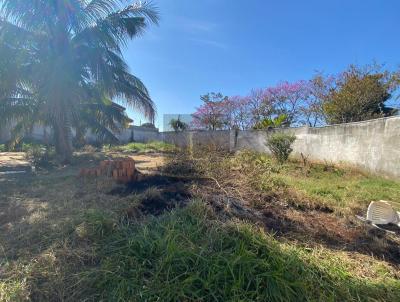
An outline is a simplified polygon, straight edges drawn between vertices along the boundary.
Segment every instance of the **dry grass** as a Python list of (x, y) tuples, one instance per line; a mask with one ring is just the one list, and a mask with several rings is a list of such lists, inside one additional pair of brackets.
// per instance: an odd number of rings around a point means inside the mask
[[(313, 193), (312, 187), (333, 186), (332, 182), (340, 183), (340, 177), (316, 166), (312, 172), (304, 172), (300, 163), (290, 163), (284, 167), (277, 165), (267, 157), (252, 153), (235, 156), (217, 153), (176, 155), (165, 164), (163, 157), (156, 154), (137, 157), (138, 167), (150, 174), (158, 171), (163, 164), (162, 173), (179, 176), (174, 181), (164, 178), (148, 178), (148, 186), (140, 185), (129, 188), (116, 184), (108, 179), (81, 179), (76, 176), (81, 166), (94, 166), (106, 156), (138, 156), (133, 154), (111, 151), (94, 153), (80, 153), (71, 167), (56, 167), (33, 176), (22, 176), (0, 179), (0, 301), (125, 301), (129, 300), (166, 301), (258, 301), (307, 301), (366, 301), (370, 298), (376, 301), (394, 300), (400, 293), (398, 264), (375, 253), (393, 245), (386, 235), (373, 236), (358, 224), (349, 227), (350, 215), (367, 204), (369, 198), (379, 197), (381, 193), (397, 199), (395, 189), (398, 183), (352, 172), (345, 172), (347, 192), (340, 195), (344, 202), (338, 202), (320, 194)], [(234, 215), (228, 216), (213, 206), (213, 197), (226, 196), (261, 214), (262, 219), (246, 224)], [(161, 201), (168, 204), (167, 210), (191, 196), (201, 199), (188, 207), (152, 218), (148, 213), (162, 214), (151, 210), (151, 206)], [(366, 241), (360, 241), (358, 250), (350, 240), (352, 234)], [(350, 211), (342, 210), (358, 199), (358, 205)], [(307, 216), (322, 222), (313, 224), (306, 223)], [(383, 185), (394, 190), (378, 190)], [(361, 195), (357, 190), (360, 186), (363, 191)], [(175, 198), (175, 203), (167, 203)]]
[[(182, 171), (209, 179), (208, 183), (200, 185), (195, 194), (215, 204), (215, 196), (223, 196), (235, 202), (255, 211), (258, 217), (255, 221), (282, 238), (313, 248), (320, 245), (330, 249), (350, 251), (374, 256), (398, 266), (400, 262), (400, 239), (399, 235), (383, 234), (376, 234), (376, 230), (370, 228), (355, 218), (355, 214), (365, 215), (369, 202), (373, 200), (386, 199), (394, 201), (400, 200), (400, 183), (395, 181), (373, 176), (351, 169), (344, 170), (327, 164), (307, 164), (306, 168), (301, 162), (292, 161), (282, 165), (278, 164), (266, 155), (252, 152), (241, 152), (235, 155), (197, 152), (197, 154), (184, 154), (179, 157), (174, 157), (166, 167), (167, 172), (181, 175)], [(321, 192), (331, 192), (338, 198), (332, 199), (331, 194), (322, 194)]]

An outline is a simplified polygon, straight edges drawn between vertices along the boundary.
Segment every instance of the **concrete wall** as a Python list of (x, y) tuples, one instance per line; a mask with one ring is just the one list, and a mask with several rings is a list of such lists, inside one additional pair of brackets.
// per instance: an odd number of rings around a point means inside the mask
[[(151, 141), (156, 141), (161, 140), (160, 134), (157, 128), (148, 128), (135, 126), (131, 126), (129, 129), (123, 129), (120, 134), (115, 134), (121, 143), (126, 143), (130, 141), (133, 131), (133, 137), (134, 141), (141, 142), (145, 143)], [(47, 142), (52, 139), (52, 132), (50, 128), (46, 128), (42, 126), (37, 125), (33, 127), (33, 128), (31, 133), (26, 137), (38, 141)], [(0, 129), (0, 143), (5, 143), (11, 138), (10, 133), (11, 132), (10, 127), (5, 127)], [(87, 142), (92, 143), (97, 142), (97, 137), (89, 131), (85, 136)], [(73, 135), (75, 135), (74, 132), (73, 130)]]
[[(400, 117), (391, 117), (362, 122), (344, 124), (315, 128), (303, 127), (269, 131), (258, 130), (240, 131), (190, 131), (177, 133), (173, 132), (158, 132), (158, 129), (144, 128), (135, 126), (122, 132), (118, 136), (121, 142), (125, 143), (130, 140), (132, 129), (134, 140), (139, 142), (164, 141), (182, 147), (194, 147), (212, 144), (221, 149), (232, 151), (247, 149), (263, 152), (270, 152), (265, 145), (267, 137), (275, 131), (281, 131), (293, 133), (297, 138), (294, 144), (293, 156), (298, 156), (302, 153), (311, 160), (322, 161), (327, 161), (335, 163), (346, 163), (354, 165), (374, 173), (400, 178)], [(43, 137), (43, 129), (36, 129), (33, 134), (35, 138)], [(1, 136), (6, 138), (8, 129), (3, 129)]]
[(268, 131), (264, 130), (230, 131), (189, 132), (181, 133), (168, 132), (162, 134), (162, 139), (166, 142), (175, 144), (182, 147), (187, 147), (191, 144), (195, 146), (200, 144), (217, 143), (225, 150), (236, 151), (246, 149), (269, 153), (269, 149), (265, 145), (267, 137), (275, 132), (286, 132), (296, 134), (296, 140), (293, 147), (293, 156), (300, 157), (302, 153), (311, 160), (350, 164), (374, 173), (400, 178), (400, 117), (391, 117), (362, 122), (343, 124), (314, 128), (307, 127), (283, 129)]
[[(400, 178), (400, 117), (391, 117), (362, 122), (336, 125), (317, 128), (311, 128), (307, 127), (286, 129), (282, 131), (296, 134), (296, 140), (293, 147), (293, 155), (299, 158), (301, 154), (309, 157), (310, 160), (325, 161), (336, 163), (345, 163), (353, 165), (372, 172), (398, 178)], [(262, 131), (240, 131), (234, 144), (232, 151), (236, 150), (249, 149), (264, 152), (270, 152), (265, 145), (266, 138), (274, 132)]]
[[(152, 141), (156, 141), (161, 140), (160, 135), (160, 134), (157, 128), (150, 128), (135, 126), (131, 126), (130, 128), (126, 129), (122, 129), (121, 133), (115, 134), (118, 139), (120, 143), (129, 143), (132, 137), (135, 142), (139, 142), (146, 143)], [(92, 142), (97, 140), (96, 136), (92, 135), (87, 135), (86, 138), (89, 142)]]
[[(31, 139), (46, 142), (52, 137), (51, 130), (51, 129), (47, 127), (48, 128), (39, 125), (35, 125), (32, 130), (32, 131), (27, 137)], [(11, 139), (11, 134), (13, 126), (14, 125), (9, 125), (11, 126), (3, 126), (0, 130), (0, 144), (5, 143)]]
[(217, 131), (197, 131), (173, 132), (164, 132), (160, 133), (160, 139), (167, 143), (173, 144), (177, 146), (186, 148), (187, 147), (195, 148), (207, 145), (214, 145), (218, 149), (225, 150), (229, 150), (232, 148), (230, 146), (231, 142), (230, 135), (231, 131), (227, 130), (219, 130)]

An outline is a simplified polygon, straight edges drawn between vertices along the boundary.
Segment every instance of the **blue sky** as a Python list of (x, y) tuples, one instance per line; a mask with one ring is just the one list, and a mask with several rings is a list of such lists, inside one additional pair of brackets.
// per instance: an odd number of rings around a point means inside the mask
[[(375, 60), (391, 69), (397, 68), (400, 61), (400, 44), (398, 19), (400, 10), (400, 0), (301, 0), (249, 0), (245, 1), (231, 0), (154, 0), (154, 4), (159, 8), (161, 20), (159, 26), (152, 26), (145, 35), (131, 42), (125, 52), (125, 57), (133, 73), (141, 78), (147, 87), (157, 106), (157, 114), (156, 126), (162, 127), (163, 114), (179, 113), (184, 114), (192, 113), (201, 103), (199, 96), (208, 92), (221, 92), (226, 95), (246, 95), (251, 89), (270, 86), (284, 80), (291, 81), (310, 78), (317, 70), (330, 74), (339, 72), (351, 63), (362, 64), (371, 63)], [(146, 120), (129, 109), (129, 115), (133, 117), (136, 125)]]

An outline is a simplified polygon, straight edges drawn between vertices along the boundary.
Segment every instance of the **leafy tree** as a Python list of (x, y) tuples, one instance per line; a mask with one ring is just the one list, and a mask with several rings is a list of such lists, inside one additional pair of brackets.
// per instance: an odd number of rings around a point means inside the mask
[(171, 119), (169, 123), (171, 127), (172, 128), (173, 128), (175, 132), (184, 131), (188, 129), (188, 125), (184, 122), (180, 120), (180, 116), (179, 115), (177, 119)]
[(259, 129), (257, 130), (272, 128), (276, 128), (281, 127), (287, 125), (287, 121), (288, 117), (286, 114), (281, 114), (275, 118), (271, 118), (265, 119), (260, 122), (259, 122), (252, 128), (255, 129)]
[(156, 129), (156, 125), (155, 127), (154, 123), (145, 123), (141, 124), (141, 127), (147, 128)]
[(393, 115), (397, 110), (389, 107), (385, 104), (391, 97), (392, 92), (398, 87), (398, 78), (397, 74), (387, 71), (382, 71), (381, 66), (371, 65), (361, 68), (357, 66), (351, 65), (346, 71), (341, 74), (336, 81), (335, 86), (328, 94), (323, 107), (328, 123), (344, 123), (360, 121)]
[(111, 125), (116, 126), (115, 115), (106, 113), (105, 108), (115, 98), (121, 99), (127, 104), (142, 110), (149, 119), (153, 120), (155, 112), (154, 105), (147, 90), (141, 81), (130, 73), (122, 55), (122, 47), (126, 45), (128, 40), (143, 33), (149, 23), (157, 23), (159, 17), (153, 6), (146, 2), (139, 2), (120, 8), (121, 0), (89, 0), (85, 1), (71, 0), (0, 0), (0, 51), (2, 55), (0, 61), (0, 123), (14, 123), (13, 132), (14, 137), (17, 141), (37, 123), (52, 127), (57, 152), (67, 163), (72, 155), (72, 129), (78, 127), (83, 118), (88, 125), (104, 130)]

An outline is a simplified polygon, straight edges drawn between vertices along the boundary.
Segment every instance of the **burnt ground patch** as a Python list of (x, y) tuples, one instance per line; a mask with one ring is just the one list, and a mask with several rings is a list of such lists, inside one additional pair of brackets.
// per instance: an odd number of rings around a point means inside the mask
[[(110, 191), (109, 194), (116, 195), (123, 197), (133, 194), (141, 194), (140, 203), (137, 208), (143, 215), (159, 215), (176, 207), (181, 207), (186, 205), (193, 196), (191, 192), (191, 186), (195, 180), (193, 179), (184, 179), (177, 177), (158, 175), (141, 175), (137, 181), (133, 181), (115, 188)], [(132, 212), (131, 208), (128, 212)]]
[(369, 227), (354, 220), (336, 214), (333, 209), (323, 204), (319, 204), (305, 197), (287, 190), (281, 192), (263, 193), (241, 185), (236, 180), (241, 178), (232, 174), (227, 183), (223, 178), (218, 182), (214, 179), (207, 179), (200, 177), (194, 178), (167, 175), (154, 174), (150, 175), (142, 175), (139, 180), (114, 189), (109, 193), (124, 196), (131, 194), (141, 194), (140, 204), (132, 212), (139, 211), (141, 215), (159, 215), (176, 207), (185, 206), (192, 197), (198, 197), (213, 206), (217, 213), (226, 214), (227, 208), (231, 215), (255, 222), (279, 237), (284, 238), (308, 245), (322, 245), (330, 249), (338, 250), (353, 251), (378, 258), (399, 266), (400, 262), (400, 251), (398, 240), (384, 233), (380, 235)]
[(308, 246), (321, 245), (333, 250), (337, 250), (353, 252), (375, 257), (381, 260), (387, 261), (396, 267), (400, 267), (400, 247), (398, 237), (392, 236), (384, 231), (372, 227), (355, 219), (350, 219), (345, 217), (341, 217), (322, 208), (304, 210), (290, 204), (284, 204), (272, 201), (267, 203), (262, 207), (255, 208), (248, 202), (242, 200), (234, 196), (228, 197), (220, 192), (217, 193), (218, 188), (214, 187), (213, 193), (207, 193), (207, 190), (198, 190), (204, 192), (203, 197), (215, 210), (219, 214), (230, 217), (237, 217), (257, 224), (262, 227), (267, 231), (282, 239), (296, 242)]

